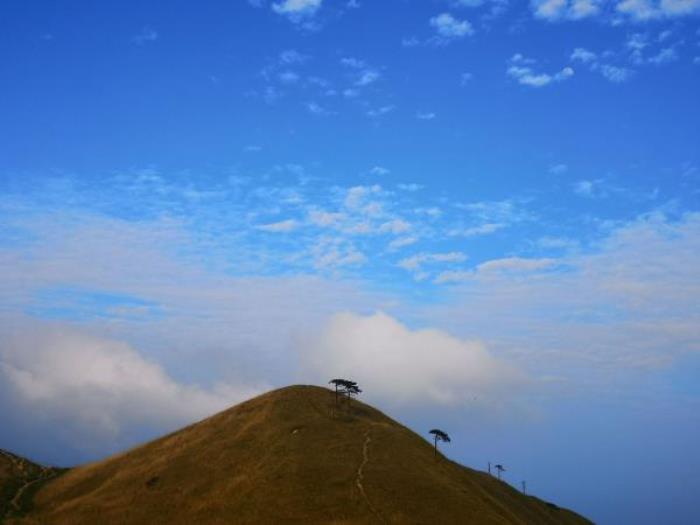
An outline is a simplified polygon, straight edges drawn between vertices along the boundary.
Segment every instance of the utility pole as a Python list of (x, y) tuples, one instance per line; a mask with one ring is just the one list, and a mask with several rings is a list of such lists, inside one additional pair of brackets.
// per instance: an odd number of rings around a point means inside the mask
[(491, 474), (491, 463), (489, 460), (488, 465), (488, 472), (490, 476)]
[(527, 494), (526, 481), (523, 480), (521, 483), (522, 483), (522, 490), (523, 494)]

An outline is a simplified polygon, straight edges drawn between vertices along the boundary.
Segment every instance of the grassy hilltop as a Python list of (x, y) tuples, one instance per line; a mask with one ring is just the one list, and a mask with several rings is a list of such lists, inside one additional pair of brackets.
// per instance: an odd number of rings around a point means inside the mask
[(349, 408), (333, 413), (333, 396), (327, 389), (313, 386), (292, 386), (264, 394), (181, 430), (114, 457), (74, 469), (41, 485), (26, 516), (6, 520), (14, 525), (55, 524), (255, 524), (276, 523), (317, 524), (371, 524), (375, 523), (454, 524), (583, 524), (591, 522), (574, 513), (523, 494), (487, 474), (464, 467), (441, 456), (435, 457), (431, 443), (371, 407), (355, 400)]

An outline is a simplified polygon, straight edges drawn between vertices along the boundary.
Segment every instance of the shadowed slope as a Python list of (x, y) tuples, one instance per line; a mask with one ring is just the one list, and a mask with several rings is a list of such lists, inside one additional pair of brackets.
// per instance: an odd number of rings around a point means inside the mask
[(590, 522), (575, 514), (524, 495), (490, 476), (461, 466), (435, 454), (430, 443), (371, 407), (354, 400), (348, 413), (344, 410), (333, 418), (333, 395), (326, 389), (309, 386), (294, 386), (267, 393), (184, 429), (120, 455), (72, 470), (41, 488), (35, 499), (36, 512), (18, 523), (74, 524), (78, 523), (133, 524), (168, 523), (333, 523), (337, 524), (394, 523), (574, 524)]
[(11, 517), (20, 516), (28, 510), (34, 492), (43, 483), (62, 473), (65, 469), (41, 466), (26, 459), (0, 449), (0, 522)]

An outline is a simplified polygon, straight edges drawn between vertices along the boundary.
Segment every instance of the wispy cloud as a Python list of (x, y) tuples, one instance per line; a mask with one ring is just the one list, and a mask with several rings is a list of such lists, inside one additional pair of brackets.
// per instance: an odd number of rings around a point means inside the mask
[(291, 20), (296, 21), (303, 19), (303, 18), (313, 16), (322, 4), (322, 0), (281, 0), (283, 1), (273, 3), (271, 6), (273, 11), (279, 14), (288, 16)]
[(415, 280), (420, 281), (429, 278), (430, 272), (424, 267), (428, 266), (429, 270), (433, 270), (437, 266), (441, 266), (446, 264), (450, 265), (456, 263), (462, 263), (468, 259), (467, 255), (461, 252), (455, 252), (433, 253), (422, 252), (402, 259), (397, 264), (397, 266), (413, 274)]
[(568, 170), (568, 165), (566, 164), (561, 163), (559, 164), (555, 164), (549, 167), (548, 171), (552, 174), (557, 175), (561, 175), (567, 172)]
[(574, 69), (568, 66), (553, 74), (538, 72), (534, 70), (535, 61), (527, 58), (519, 53), (517, 53), (508, 60), (507, 74), (521, 84), (536, 88), (543, 87), (556, 82), (560, 82), (571, 78), (574, 74)]
[(594, 16), (600, 13), (603, 2), (600, 0), (533, 0), (532, 5), (536, 17), (552, 21), (563, 19), (577, 20)]
[(293, 219), (288, 219), (281, 221), (257, 226), (257, 229), (262, 231), (274, 233), (285, 233), (290, 232), (296, 229), (299, 225), (297, 221)]
[(366, 113), (370, 118), (376, 119), (385, 115), (391, 112), (395, 109), (395, 105), (385, 105), (379, 107), (368, 110)]
[(474, 30), (470, 22), (465, 19), (459, 19), (448, 13), (442, 13), (433, 17), (429, 20), (430, 26), (433, 27), (436, 33), (435, 42), (444, 44), (473, 34)]
[(130, 38), (134, 44), (141, 45), (158, 40), (159, 36), (158, 32), (153, 29), (153, 28), (146, 26), (138, 33)]

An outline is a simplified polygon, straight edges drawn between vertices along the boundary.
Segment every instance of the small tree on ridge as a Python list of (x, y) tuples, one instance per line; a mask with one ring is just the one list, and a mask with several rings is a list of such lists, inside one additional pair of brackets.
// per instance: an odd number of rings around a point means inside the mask
[(338, 403), (338, 397), (340, 392), (342, 391), (341, 388), (344, 388), (347, 384), (351, 383), (348, 380), (344, 379), (333, 379), (329, 381), (329, 384), (333, 384), (335, 388), (335, 404), (337, 407)]
[(500, 464), (496, 464), (498, 465), (495, 465), (495, 469), (496, 469), (498, 474), (497, 474), (499, 481), (501, 478), (501, 473), (507, 470)]
[(438, 441), (450, 442), (451, 440), (448, 434), (441, 430), (437, 429), (433, 429), (428, 432), (434, 435), (434, 447), (435, 455), (437, 456), (438, 449), (437, 446)]
[(328, 383), (334, 385), (335, 389), (335, 401), (336, 407), (338, 404), (339, 395), (345, 395), (348, 400), (354, 395), (359, 395), (362, 391), (355, 381), (344, 379), (333, 379)]

